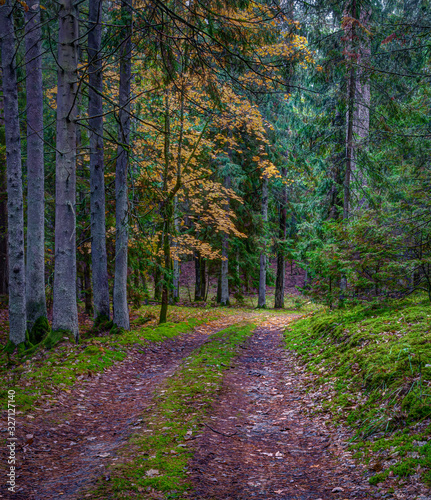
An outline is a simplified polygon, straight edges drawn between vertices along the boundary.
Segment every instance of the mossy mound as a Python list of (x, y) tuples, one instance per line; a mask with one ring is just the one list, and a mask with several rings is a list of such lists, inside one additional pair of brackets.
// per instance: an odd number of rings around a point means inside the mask
[(112, 327), (110, 330), (110, 334), (113, 335), (120, 335), (126, 332), (126, 331), (123, 327), (119, 327), (119, 326), (113, 323), (112, 322)]
[(319, 411), (328, 411), (335, 420), (346, 422), (356, 429), (355, 443), (352, 447), (363, 460), (374, 460), (377, 454), (384, 470), (370, 479), (371, 484), (376, 484), (386, 478), (390, 472), (399, 477), (414, 474), (418, 466), (423, 467), (422, 479), (431, 481), (431, 444), (429, 456), (424, 451), (424, 443), (431, 439), (431, 310), (427, 296), (416, 295), (406, 299), (389, 301), (385, 304), (359, 305), (341, 310), (323, 311), (295, 322), (285, 332), (287, 347), (297, 352), (309, 371), (315, 374), (314, 384), (326, 396)]
[(72, 332), (67, 330), (59, 329), (57, 330), (51, 330), (45, 339), (44, 338), (43, 344), (46, 349), (51, 349), (58, 344), (64, 340), (68, 340), (71, 342), (75, 342), (75, 338)]
[(36, 345), (42, 342), (49, 334), (51, 330), (47, 317), (41, 316), (35, 322), (32, 328), (29, 333), (29, 340), (31, 344)]

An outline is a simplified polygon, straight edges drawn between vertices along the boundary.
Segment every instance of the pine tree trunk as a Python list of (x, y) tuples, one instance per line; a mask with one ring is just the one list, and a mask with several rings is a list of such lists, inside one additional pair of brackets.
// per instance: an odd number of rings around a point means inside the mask
[(73, 0), (61, 0), (59, 13), (58, 76), (57, 111), (56, 195), (55, 234), (55, 257), (53, 315), (53, 330), (63, 329), (70, 331), (75, 335), (75, 340), (79, 338), (76, 296), (76, 160), (76, 125), (77, 107), (76, 102), (77, 82), (78, 44), (79, 33), (78, 26), (78, 10)]
[(201, 277), (200, 278), (200, 286), (201, 284), (200, 290), (200, 294), (201, 300), (205, 300), (206, 288), (206, 261), (205, 259), (201, 257), (200, 262), (200, 273)]
[(110, 303), (108, 282), (105, 215), (104, 153), (103, 132), (103, 103), (102, 99), (103, 87), (102, 58), (101, 54), (102, 20), (102, 0), (89, 0), (89, 26), (90, 30), (88, 36), (89, 82), (89, 116), (90, 138), (90, 193), (91, 229), (92, 276), (94, 300), (94, 319), (101, 317), (110, 318)]
[(167, 319), (168, 306), (169, 302), (169, 286), (168, 282), (170, 277), (171, 266), (170, 243), (170, 224), (173, 213), (173, 208), (170, 200), (168, 200), (163, 210), (164, 218), (165, 222), (164, 223), (163, 249), (164, 257), (164, 272), (162, 289), (161, 308), (159, 320), (159, 324), (166, 323)]
[[(359, 164), (360, 153), (365, 147), (369, 132), (371, 95), (369, 78), (365, 66), (369, 64), (371, 52), (370, 40), (362, 29), (359, 42), (357, 62), (357, 76), (355, 84), (355, 106), (353, 120), (353, 138), (354, 142), (351, 178), (355, 185), (355, 200), (358, 210), (363, 209), (367, 207), (367, 202), (365, 189), (367, 185), (366, 177)], [(371, 16), (371, 8), (367, 8), (363, 4), (360, 11), (360, 22), (362, 26), (367, 27)]]
[[(7, 248), (8, 244), (7, 227), (7, 183), (6, 160), (5, 156), (1, 155), (0, 158), (0, 295), (4, 295), (8, 294), (8, 252)], [(2, 99), (0, 102), (1, 106), (0, 113), (0, 144), (4, 145), (4, 137), (3, 130), (4, 132), (3, 112)]]
[(258, 291), (258, 308), (266, 308), (266, 228), (268, 217), (268, 180), (266, 176), (263, 178), (262, 189), (262, 203), (261, 207), (262, 213), (263, 233), (264, 243), (264, 248), (261, 252), (260, 257), (259, 290)]
[(27, 324), (29, 331), (39, 317), (47, 316), (45, 289), (44, 223), (44, 155), (43, 132), (43, 97), (41, 27), (40, 5), (38, 0), (28, 0), (26, 5), (30, 8), (25, 12), (26, 86), (27, 109), (27, 247), (26, 282)]
[(127, 300), (127, 274), (128, 252), (128, 200), (127, 177), (129, 160), (128, 155), (130, 128), (130, 91), (131, 87), (132, 15), (131, 9), (126, 2), (121, 2), (123, 24), (126, 26), (121, 49), (119, 102), (120, 107), (119, 116), (119, 143), (116, 168), (116, 253), (113, 302), (114, 322), (118, 327), (129, 329), (129, 314)]
[(23, 199), (21, 154), (16, 66), (15, 56), (16, 52), (11, 0), (7, 0), (0, 8), (1, 57), (2, 65), (6, 151), (7, 175), (8, 207), (8, 244), (9, 266), (9, 340), (17, 345), (25, 341), (26, 321), (25, 282)]
[[(284, 308), (285, 269), (285, 265), (284, 244), (286, 240), (287, 216), (287, 187), (283, 185), (280, 205), (279, 228), (279, 240), (277, 256), (277, 269), (275, 293), (275, 299), (274, 308)], [(286, 168), (282, 168), (281, 172), (283, 179), (286, 175)]]
[[(173, 296), (174, 302), (178, 302), (180, 297), (179, 294), (180, 267), (179, 262), (177, 254), (173, 261)], [(179, 227), (177, 213), (177, 206), (178, 204), (177, 197), (175, 197), (174, 204), (174, 222), (175, 234), (178, 235), (179, 233)], [(174, 246), (177, 247), (177, 245), (175, 242)]]
[[(350, 65), (347, 89), (346, 138), (346, 166), (344, 186), (344, 207), (343, 218), (348, 220), (354, 207), (358, 209), (365, 208), (367, 203), (365, 194), (366, 184), (366, 178), (359, 165), (360, 150), (364, 148), (366, 140), (369, 134), (369, 114), (371, 99), (369, 78), (365, 66), (368, 65), (371, 52), (370, 41), (363, 28), (359, 29), (356, 22), (352, 21), (346, 27), (346, 52), (350, 60)], [(358, 19), (360, 26), (367, 27), (371, 16), (371, 8), (364, 6), (359, 6), (356, 0), (352, 0), (346, 7), (345, 15), (353, 19)]]
[[(223, 307), (229, 305), (229, 294), (228, 271), (228, 251), (229, 237), (227, 233), (222, 233), (222, 258), (221, 265), (220, 288), (220, 303)], [(224, 184), (226, 188), (230, 188), (230, 176), (226, 176)], [(229, 198), (227, 198), (226, 203), (226, 209), (230, 208), (229, 207)]]
[(223, 306), (229, 305), (229, 295), (228, 272), (228, 245), (229, 237), (225, 232), (222, 237), (222, 257), (223, 259), (221, 263), (221, 270), (220, 293), (220, 304)]
[(199, 252), (196, 251), (194, 254), (195, 272), (195, 293), (194, 300), (197, 301), (201, 300), (201, 271), (200, 267), (201, 261)]

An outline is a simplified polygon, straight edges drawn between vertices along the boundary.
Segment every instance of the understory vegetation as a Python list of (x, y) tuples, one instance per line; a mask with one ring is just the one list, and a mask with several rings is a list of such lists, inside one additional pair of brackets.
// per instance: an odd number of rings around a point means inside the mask
[(431, 483), (431, 418), (431, 311), (427, 296), (417, 295), (406, 299), (350, 307), (313, 313), (294, 323), (285, 331), (286, 347), (296, 352), (312, 375), (309, 390), (314, 392), (318, 403), (313, 411), (329, 412), (336, 422), (349, 424), (354, 430), (350, 447), (355, 453), (355, 457), (366, 463), (373, 475), (370, 479), (371, 484), (382, 482), (389, 476), (397, 476), (401, 478), (419, 473), (427, 483)]

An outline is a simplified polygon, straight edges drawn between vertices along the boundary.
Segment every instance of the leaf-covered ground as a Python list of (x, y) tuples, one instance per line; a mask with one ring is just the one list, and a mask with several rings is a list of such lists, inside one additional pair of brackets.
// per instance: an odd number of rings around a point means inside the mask
[[(114, 335), (92, 329), (89, 321), (78, 346), (66, 340), (49, 351), (42, 349), (25, 358), (12, 357), (13, 366), (0, 370), (3, 390), (12, 386), (17, 390), (19, 447), (18, 492), (10, 497), (1, 483), (0, 498), (29, 499), (197, 499), (207, 500), (274, 499), (321, 500), (357, 498), (431, 499), (428, 487), (429, 386), (429, 305), (418, 298), (380, 307), (358, 307), (336, 312), (310, 312), (312, 305), (305, 304), (303, 312), (222, 308), (172, 307), (169, 324), (156, 327), (156, 306), (146, 306), (132, 314), (133, 331)], [(1, 447), (0, 463), (6, 464), (6, 446)], [(7, 430), (3, 420), (1, 430)]]

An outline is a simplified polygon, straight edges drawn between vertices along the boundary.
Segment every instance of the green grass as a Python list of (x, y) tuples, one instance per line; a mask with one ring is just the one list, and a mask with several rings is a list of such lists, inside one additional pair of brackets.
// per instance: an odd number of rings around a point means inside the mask
[(102, 478), (95, 491), (91, 492), (90, 496), (95, 499), (146, 498), (153, 490), (163, 492), (165, 499), (183, 498), (183, 493), (191, 487), (187, 479), (187, 465), (192, 455), (187, 443), (199, 433), (204, 418), (221, 387), (224, 370), (228, 369), (237, 352), (238, 347), (251, 335), (255, 327), (252, 323), (244, 326), (236, 325), (225, 329), (210, 337), (210, 341), (192, 353), (183, 363), (181, 367), (158, 391), (155, 399), (156, 403), (142, 418), (143, 430), (134, 436), (125, 448), (121, 463), (112, 467), (109, 483)]
[(335, 311), (326, 310), (295, 322), (285, 333), (287, 347), (296, 351), (315, 377), (312, 387), (319, 390), (322, 398), (320, 411), (330, 411), (335, 421), (346, 422), (357, 430), (353, 447), (357, 457), (368, 463), (373, 475), (369, 482), (376, 484), (386, 478), (388, 474), (404, 477), (421, 470), (424, 481), (431, 482), (431, 444), (425, 443), (430, 439), (431, 397), (431, 308), (428, 299), (417, 296), (399, 301), (391, 301), (384, 305), (357, 306)]
[(116, 335), (108, 335), (95, 338), (83, 338), (78, 345), (69, 341), (61, 343), (51, 350), (46, 350), (42, 347), (35, 353), (19, 358), (19, 364), (11, 367), (8, 362), (7, 355), (3, 354), (0, 358), (0, 406), (3, 410), (7, 405), (7, 391), (13, 388), (16, 392), (16, 404), (19, 411), (24, 413), (32, 409), (37, 404), (49, 401), (49, 396), (55, 391), (59, 389), (66, 391), (79, 379), (90, 376), (107, 368), (117, 361), (124, 360), (131, 346), (142, 346), (152, 342), (160, 342), (190, 331), (205, 320), (190, 319), (177, 323), (167, 323), (163, 325), (139, 328)]

